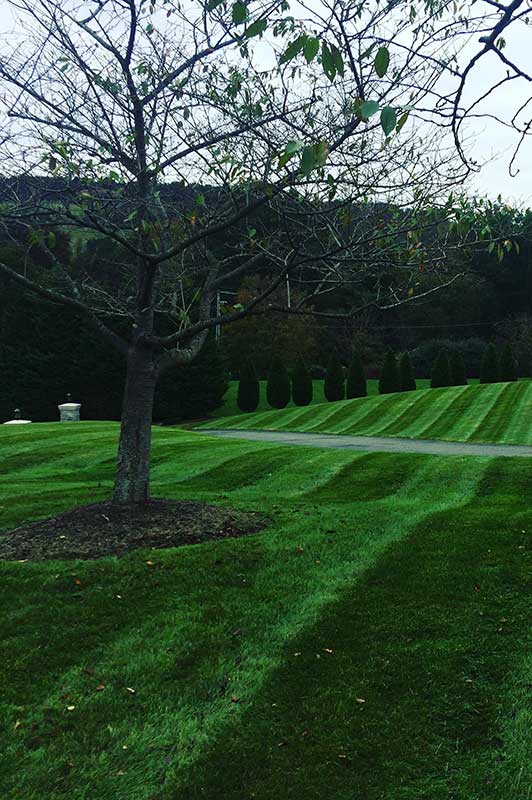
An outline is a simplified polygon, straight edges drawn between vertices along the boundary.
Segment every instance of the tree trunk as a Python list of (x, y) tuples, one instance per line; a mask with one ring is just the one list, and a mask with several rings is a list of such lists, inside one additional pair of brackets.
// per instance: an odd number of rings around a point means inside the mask
[(151, 351), (136, 344), (132, 344), (128, 355), (126, 380), (123, 403), (115, 485), (113, 499), (114, 504), (141, 504), (149, 501), (151, 432), (154, 395), (157, 379), (157, 371)]

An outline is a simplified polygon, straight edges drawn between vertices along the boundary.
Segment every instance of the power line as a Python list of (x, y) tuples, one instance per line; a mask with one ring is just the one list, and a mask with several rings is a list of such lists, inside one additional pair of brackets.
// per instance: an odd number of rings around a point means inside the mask
[(504, 322), (504, 320), (498, 320), (496, 321), (469, 323), (452, 323), (413, 325), (401, 325), (367, 326), (367, 330), (382, 330), (391, 329), (398, 330), (421, 329), (446, 328), (471, 327), (478, 326), (492, 326)]

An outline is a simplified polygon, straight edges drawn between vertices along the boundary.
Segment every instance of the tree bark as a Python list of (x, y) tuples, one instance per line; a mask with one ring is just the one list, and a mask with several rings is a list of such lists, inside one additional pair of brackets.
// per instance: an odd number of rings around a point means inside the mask
[(149, 499), (151, 434), (154, 394), (157, 381), (157, 369), (151, 349), (135, 343), (131, 347), (128, 355), (126, 380), (122, 411), (121, 425), (113, 503), (122, 505), (147, 503)]

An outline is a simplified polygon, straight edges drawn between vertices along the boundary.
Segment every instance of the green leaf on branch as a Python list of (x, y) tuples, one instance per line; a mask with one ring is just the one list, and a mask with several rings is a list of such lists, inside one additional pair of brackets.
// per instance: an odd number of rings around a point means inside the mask
[(285, 150), (286, 153), (293, 154), (298, 152), (303, 148), (303, 143), (299, 140), (292, 140), (287, 143)]
[(336, 75), (336, 67), (334, 57), (332, 52), (326, 42), (323, 42), (322, 47), (322, 64), (323, 70), (327, 78), (332, 82)]
[(68, 208), (69, 212), (71, 216), (79, 219), (80, 218), (84, 216), (84, 210), (81, 206), (74, 204), (70, 204)]
[(245, 23), (247, 19), (248, 15), (248, 10), (246, 4), (240, 0), (237, 0), (232, 7), (232, 17), (234, 25), (239, 25)]
[(279, 59), (279, 64), (283, 64), (291, 61), (294, 57), (298, 55), (303, 48), (305, 44), (307, 39), (306, 35), (301, 35), (290, 43), (289, 43), (286, 49)]
[(326, 162), (328, 154), (328, 144), (326, 140), (321, 140), (320, 142), (315, 144), (304, 147), (301, 158), (300, 171), (303, 176), (310, 174), (315, 168), (324, 166)]
[(370, 100), (363, 102), (360, 106), (359, 112), (363, 119), (368, 119), (379, 111), (379, 102)]
[(284, 153), (280, 156), (279, 163), (279, 168), (284, 167), (293, 156), (303, 148), (303, 143), (300, 141), (292, 140), (287, 143)]
[(390, 60), (389, 50), (385, 47), (380, 47), (375, 57), (374, 64), (377, 75), (382, 78), (387, 72)]
[(315, 163), (315, 155), (313, 146), (308, 146), (304, 148), (302, 155), (301, 160), (300, 170), (303, 175), (307, 175), (314, 169)]
[(382, 109), (380, 119), (381, 126), (386, 136), (388, 136), (392, 132), (395, 127), (397, 122), (397, 118), (396, 113), (390, 106), (387, 106)]
[(409, 116), (409, 112), (406, 112), (402, 114), (397, 123), (396, 129), (397, 133), (399, 133), (407, 121)]
[(250, 38), (263, 34), (267, 27), (267, 20), (257, 20), (246, 28), (244, 34), (246, 38)]
[(307, 37), (303, 50), (306, 61), (309, 63), (314, 59), (317, 54), (319, 50), (319, 39), (316, 37)]
[(336, 73), (343, 77), (344, 73), (344, 63), (343, 58), (339, 50), (335, 45), (331, 45), (330, 48)]
[(328, 141), (324, 139), (314, 146), (315, 150), (316, 166), (322, 167), (326, 162), (328, 154)]

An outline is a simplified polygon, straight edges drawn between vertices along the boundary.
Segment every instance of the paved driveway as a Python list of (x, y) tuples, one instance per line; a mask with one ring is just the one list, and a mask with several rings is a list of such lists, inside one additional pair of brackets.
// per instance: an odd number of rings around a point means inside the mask
[(208, 435), (218, 436), (231, 439), (241, 439), (291, 445), (300, 445), (323, 448), (345, 449), (361, 451), (417, 453), (440, 455), (498, 457), (532, 457), (532, 446), (520, 445), (488, 444), (388, 437), (339, 435), (314, 433), (256, 430), (209, 429), (201, 432)]

